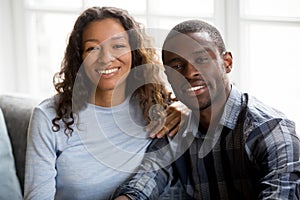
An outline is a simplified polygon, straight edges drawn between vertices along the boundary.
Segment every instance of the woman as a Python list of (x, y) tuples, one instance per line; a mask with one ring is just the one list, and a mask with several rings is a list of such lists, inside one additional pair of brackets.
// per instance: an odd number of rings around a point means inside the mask
[(150, 139), (144, 129), (162, 108), (167, 107), (168, 94), (164, 87), (159, 82), (158, 73), (153, 66), (159, 64), (155, 51), (149, 46), (150, 42), (142, 28), (126, 11), (120, 9), (107, 7), (93, 7), (83, 12), (78, 18), (70, 36), (61, 70), (54, 78), (54, 84), (58, 94), (44, 101), (34, 109), (29, 129), (26, 164), (25, 185), (25, 199), (107, 199), (114, 189), (131, 175), (140, 163)]

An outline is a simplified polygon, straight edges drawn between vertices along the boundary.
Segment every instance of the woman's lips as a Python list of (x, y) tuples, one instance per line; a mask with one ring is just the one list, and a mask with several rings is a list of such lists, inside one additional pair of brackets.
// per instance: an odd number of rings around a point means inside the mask
[(115, 68), (103, 69), (95, 69), (96, 73), (98, 73), (100, 75), (107, 77), (113, 76), (120, 68), (121, 67), (113, 67)]

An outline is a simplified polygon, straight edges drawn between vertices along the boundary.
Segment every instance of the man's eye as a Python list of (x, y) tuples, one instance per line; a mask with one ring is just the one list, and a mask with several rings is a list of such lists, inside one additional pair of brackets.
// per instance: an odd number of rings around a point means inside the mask
[(184, 66), (180, 64), (175, 64), (177, 65), (173, 65), (172, 68), (178, 71), (182, 70), (184, 67)]
[(204, 64), (209, 62), (210, 60), (210, 58), (208, 57), (200, 57), (195, 60), (197, 64)]

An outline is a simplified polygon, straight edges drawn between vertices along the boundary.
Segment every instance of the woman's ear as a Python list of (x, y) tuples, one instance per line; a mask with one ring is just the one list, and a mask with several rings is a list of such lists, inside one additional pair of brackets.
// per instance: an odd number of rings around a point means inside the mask
[(224, 65), (226, 73), (227, 73), (231, 72), (232, 66), (232, 62), (233, 60), (231, 52), (225, 52), (223, 55)]

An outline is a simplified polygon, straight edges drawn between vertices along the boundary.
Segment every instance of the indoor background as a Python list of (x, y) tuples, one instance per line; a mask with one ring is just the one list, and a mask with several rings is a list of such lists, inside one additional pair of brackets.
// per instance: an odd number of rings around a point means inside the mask
[(126, 9), (139, 21), (144, 23), (146, 27), (166, 30), (171, 28), (177, 23), (184, 20), (195, 18), (202, 19), (217, 26), (223, 35), (228, 50), (232, 52), (234, 60), (233, 69), (231, 76), (232, 82), (243, 91), (248, 92), (268, 104), (279, 109), (298, 124), (297, 130), (300, 135), (300, 67), (299, 63), (300, 49), (300, 0), (157, 0), (23, 0), (0, 0), (0, 86), (0, 94), (15, 94), (24, 95), (36, 98), (45, 98), (54, 94), (52, 83), (53, 74), (59, 70), (64, 53), (68, 36), (77, 17), (85, 8), (92, 6), (114, 6)]

